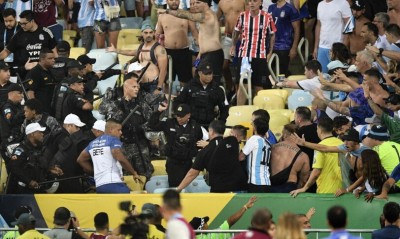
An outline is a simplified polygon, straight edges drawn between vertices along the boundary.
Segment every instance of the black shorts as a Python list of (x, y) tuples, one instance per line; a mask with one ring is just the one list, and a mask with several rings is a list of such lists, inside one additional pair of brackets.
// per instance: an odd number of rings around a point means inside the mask
[(323, 1), (321, 0), (307, 0), (307, 4), (306, 2), (308, 8), (309, 14), (309, 18), (316, 18), (317, 16), (317, 9), (319, 2)]
[(77, 23), (78, 16), (80, 9), (80, 3), (78, 2), (74, 2), (73, 5), (73, 10), (72, 8), (73, 14), (72, 12), (72, 17), (73, 18), (69, 19), (68, 23)]
[(193, 78), (192, 73), (192, 57), (191, 52), (188, 47), (183, 49), (166, 49), (168, 55), (170, 55), (172, 59), (173, 64), (172, 65), (173, 72), (172, 74), (174, 80), (176, 76), (177, 75), (180, 82), (187, 82)]
[[(269, 73), (268, 68), (267, 60), (264, 58), (252, 58), (251, 61), (251, 70), (252, 68), (251, 80), (252, 86), (256, 86), (261, 87), (263, 86), (263, 81), (267, 83), (266, 88), (271, 88), (271, 84), (269, 80), (266, 80)], [(240, 70), (241, 66), (242, 58), (238, 58), (237, 76), (238, 82), (236, 83), (239, 83), (240, 75)], [(247, 84), (247, 81), (243, 82)]]

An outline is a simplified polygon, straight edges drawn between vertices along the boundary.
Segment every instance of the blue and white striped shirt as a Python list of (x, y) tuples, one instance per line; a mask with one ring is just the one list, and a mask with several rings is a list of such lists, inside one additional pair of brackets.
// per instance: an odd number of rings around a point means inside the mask
[(14, 9), (16, 12), (16, 19), (19, 23), (20, 19), (20, 16), (19, 18), (20, 13), (26, 10), (32, 10), (32, 1), (22, 2), (24, 1), (19, 0), (15, 0), (11, 3), (12, 5), (11, 7), (7, 1), (6, 6), (6, 8), (10, 7)]
[(119, 4), (117, 0), (94, 0), (94, 6), (95, 10), (94, 19), (98, 21), (104, 20), (109, 21), (109, 20), (106, 16), (103, 5), (103, 2), (109, 6), (118, 6)]
[(78, 27), (80, 28), (89, 27), (94, 25), (94, 16), (95, 10), (94, 6), (93, 6), (89, 4), (89, 0), (81, 0), (81, 6), (78, 15), (78, 21), (77, 19)]

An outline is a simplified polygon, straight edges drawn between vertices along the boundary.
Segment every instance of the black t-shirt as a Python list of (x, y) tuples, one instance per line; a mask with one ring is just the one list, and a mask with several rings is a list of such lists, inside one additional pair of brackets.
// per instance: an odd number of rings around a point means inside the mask
[(9, 81), (7, 81), (7, 83), (2, 86), (1, 84), (0, 87), (0, 104), (5, 103), (8, 99), (8, 89), (11, 84), (14, 84)]
[(29, 57), (32, 62), (38, 62), (40, 53), (43, 48), (47, 48), (51, 50), (56, 47), (57, 43), (49, 29), (45, 28), (39, 26), (34, 32), (28, 32), (21, 30), (16, 33), (10, 41), (6, 47), (10, 52), (14, 53), (14, 63), (19, 66), (23, 66), (28, 60)]
[(84, 100), (84, 95), (80, 95), (80, 94), (72, 90), (68, 90), (66, 98), (64, 101), (62, 118), (65, 118), (67, 115), (71, 113), (77, 115), (80, 119), (80, 120), (86, 124), (85, 128), (90, 129), (94, 123), (95, 119), (91, 111), (82, 109), (85, 103), (83, 100)]
[[(20, 29), (21, 28), (17, 25), (15, 28), (11, 29), (7, 29), (4, 24), (0, 24), (0, 51), (4, 49), (4, 48), (10, 41), (14, 34), (16, 34)], [(4, 43), (4, 38), (6, 39)]]
[(26, 85), (26, 91), (34, 91), (35, 95), (35, 98), (39, 100), (42, 104), (44, 111), (48, 113), (53, 116), (54, 115), (51, 106), (51, 102), (53, 98), (53, 94), (55, 86), (57, 83), (57, 81), (49, 70), (45, 70), (39, 63), (27, 74), (26, 79), (27, 84)]
[[(304, 126), (300, 127), (297, 131), (297, 133), (301, 138), (303, 134), (305, 139), (308, 142), (314, 143), (318, 143), (321, 141), (320, 140), (317, 133), (317, 125), (315, 124), (311, 124), (309, 125)], [(310, 163), (310, 169), (312, 169), (312, 165), (314, 156), (314, 150), (303, 146), (300, 146), (301, 150), (308, 155)]]

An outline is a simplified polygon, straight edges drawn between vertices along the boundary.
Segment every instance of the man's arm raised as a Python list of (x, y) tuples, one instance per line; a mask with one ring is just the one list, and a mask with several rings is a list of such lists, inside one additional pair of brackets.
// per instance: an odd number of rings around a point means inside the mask
[(191, 13), (188, 11), (179, 9), (177, 10), (162, 9), (158, 9), (157, 12), (159, 14), (169, 14), (176, 17), (186, 19), (197, 22), (203, 23), (205, 20), (205, 13)]

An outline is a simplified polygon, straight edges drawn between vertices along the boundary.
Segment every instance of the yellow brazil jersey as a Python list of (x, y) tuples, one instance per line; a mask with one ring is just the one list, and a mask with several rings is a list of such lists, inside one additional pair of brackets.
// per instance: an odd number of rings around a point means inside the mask
[[(316, 151), (314, 152), (313, 169), (321, 169), (321, 173), (316, 182), (317, 184), (317, 193), (335, 193), (338, 189), (342, 188), (342, 179), (340, 163), (339, 157), (338, 153), (327, 153)], [(337, 138), (332, 136), (324, 139), (318, 144), (329, 146), (340, 146), (344, 142)]]
[(29, 230), (25, 232), (16, 239), (51, 239), (45, 235), (44, 235), (39, 232), (35, 230)]

